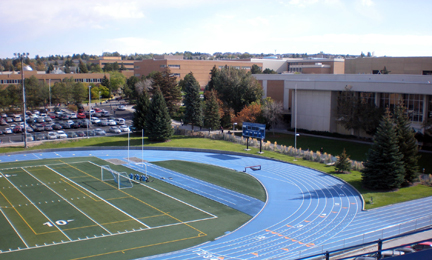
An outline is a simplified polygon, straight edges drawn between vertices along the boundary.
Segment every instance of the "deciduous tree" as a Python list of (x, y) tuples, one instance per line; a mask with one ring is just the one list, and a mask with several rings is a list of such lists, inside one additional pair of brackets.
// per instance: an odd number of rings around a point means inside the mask
[(171, 74), (170, 70), (168, 68), (162, 72), (157, 72), (152, 76), (153, 84), (152, 86), (155, 90), (158, 86), (162, 93), (166, 103), (170, 115), (173, 115), (178, 109), (182, 96), (180, 88), (177, 83), (177, 80), (175, 76)]

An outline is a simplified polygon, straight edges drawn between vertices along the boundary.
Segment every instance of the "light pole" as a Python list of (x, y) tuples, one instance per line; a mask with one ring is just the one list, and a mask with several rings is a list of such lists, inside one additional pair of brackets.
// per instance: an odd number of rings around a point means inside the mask
[(295, 125), (295, 149), (297, 149), (297, 83), (295, 86), (295, 104), (294, 108), (295, 116), (295, 123), (294, 121)]
[(87, 125), (87, 136), (89, 139), (89, 128), (91, 121), (91, 85), (89, 85), (89, 121)]
[(24, 58), (28, 58), (29, 54), (30, 53), (14, 53), (14, 56), (20, 59), (21, 59), (21, 73), (22, 83), (23, 101), (23, 111), (24, 129), (24, 148), (28, 148), (27, 143), (27, 136), (26, 117), (26, 101), (25, 92), (24, 73), (23, 60)]

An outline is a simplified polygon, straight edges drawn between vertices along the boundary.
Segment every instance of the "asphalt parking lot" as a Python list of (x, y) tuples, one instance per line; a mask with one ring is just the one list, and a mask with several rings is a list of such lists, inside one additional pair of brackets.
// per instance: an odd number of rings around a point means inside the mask
[[(110, 117), (100, 117), (100, 119), (105, 118), (121, 118), (125, 119), (125, 125), (130, 126), (132, 122), (133, 113), (132, 106), (127, 104), (123, 101), (111, 100), (110, 102), (100, 103), (92, 103), (92, 107), (97, 107), (107, 111), (110, 113)], [(11, 122), (6, 125), (0, 126), (0, 130), (4, 133), (0, 135), (1, 143), (8, 143), (23, 142), (24, 138), (24, 133), (13, 133), (7, 134), (3, 132), (7, 127), (12, 129), (11, 125), (17, 125), (21, 122)], [(70, 132), (74, 132), (83, 131), (87, 138), (87, 131), (91, 131), (99, 128), (105, 131), (107, 135), (118, 135), (118, 133), (111, 133), (108, 129), (112, 126), (102, 126), (92, 124), (89, 128), (85, 127), (65, 129), (60, 129), (67, 134)], [(52, 132), (56, 132), (59, 130), (51, 130), (53, 131), (48, 131), (32, 132), (30, 133), (34, 141), (37, 141), (35, 137), (36, 134), (41, 133), (48, 137), (48, 133)], [(122, 111), (117, 110), (120, 105), (125, 105), (126, 110)], [(67, 121), (68, 120), (54, 119), (52, 120), (55, 122)], [(85, 110), (88, 111), (88, 106), (84, 105)], [(28, 137), (28, 142), (30, 142), (31, 137)], [(77, 119), (70, 119), (73, 121), (77, 121)], [(66, 107), (61, 107), (59, 108), (63, 109)], [(93, 135), (88, 137), (94, 137)], [(127, 132), (122, 132), (123, 134)]]

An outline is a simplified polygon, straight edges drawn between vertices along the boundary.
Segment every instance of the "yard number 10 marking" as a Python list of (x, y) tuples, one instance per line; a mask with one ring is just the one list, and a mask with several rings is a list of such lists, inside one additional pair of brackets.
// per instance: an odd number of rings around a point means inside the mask
[[(60, 226), (65, 225), (66, 225), (70, 222), (75, 221), (72, 219), (70, 220), (57, 220), (55, 223), (55, 224)], [(54, 225), (53, 226), (52, 222), (48, 222), (50, 221), (43, 223), (43, 225), (45, 225), (49, 227), (53, 227)]]

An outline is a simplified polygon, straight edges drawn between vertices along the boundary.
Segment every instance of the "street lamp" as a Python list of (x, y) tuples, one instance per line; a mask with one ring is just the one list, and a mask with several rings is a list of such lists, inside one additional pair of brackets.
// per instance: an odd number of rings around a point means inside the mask
[(27, 143), (27, 136), (26, 117), (26, 103), (25, 90), (24, 75), (24, 71), (23, 62), (24, 58), (28, 58), (29, 54), (30, 53), (14, 53), (14, 56), (19, 59), (21, 59), (21, 73), (22, 83), (23, 101), (23, 111), (24, 129), (24, 148), (28, 148)]
[(89, 128), (91, 121), (91, 87), (93, 86), (89, 85), (89, 121), (87, 125), (87, 136), (89, 139)]

